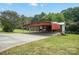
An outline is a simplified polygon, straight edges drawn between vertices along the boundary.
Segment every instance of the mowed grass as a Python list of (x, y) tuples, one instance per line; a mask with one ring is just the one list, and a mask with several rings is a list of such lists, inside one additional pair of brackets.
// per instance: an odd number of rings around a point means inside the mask
[(28, 30), (20, 29), (16, 29), (12, 32), (17, 33), (26, 33), (31, 31)]
[(2, 32), (2, 28), (0, 26), (0, 32)]
[(16, 29), (12, 32), (3, 32), (2, 28), (0, 28), (0, 32), (3, 33), (24, 33), (31, 32), (28, 30), (20, 29)]
[(52, 36), (46, 39), (41, 40), (37, 41), (36, 41), (29, 43), (19, 46), (17, 46), (13, 48), (7, 50), (0, 53), (2, 55), (79, 55), (79, 35), (73, 34), (68, 34), (64, 36)]

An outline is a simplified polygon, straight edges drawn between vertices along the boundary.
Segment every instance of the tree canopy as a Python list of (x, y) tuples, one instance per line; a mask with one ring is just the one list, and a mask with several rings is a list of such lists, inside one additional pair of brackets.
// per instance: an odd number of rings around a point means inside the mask
[(45, 14), (43, 11), (41, 14), (37, 15), (35, 15), (32, 21), (35, 22), (48, 22), (52, 21), (56, 22), (60, 22), (64, 21), (64, 17), (62, 13), (53, 13)]
[(8, 32), (12, 32), (16, 25), (16, 23), (18, 16), (17, 12), (8, 10), (5, 11), (1, 12), (0, 13), (1, 14), (0, 17), (1, 23), (4, 31)]
[(63, 14), (65, 18), (65, 21), (71, 21), (75, 22), (79, 21), (79, 7), (75, 7), (73, 8), (69, 8), (65, 10), (64, 10), (60, 13), (64, 13)]
[(70, 31), (79, 33), (79, 7), (75, 7), (73, 8), (69, 8), (62, 11), (61, 14), (62, 12), (65, 18), (66, 25), (66, 29)]

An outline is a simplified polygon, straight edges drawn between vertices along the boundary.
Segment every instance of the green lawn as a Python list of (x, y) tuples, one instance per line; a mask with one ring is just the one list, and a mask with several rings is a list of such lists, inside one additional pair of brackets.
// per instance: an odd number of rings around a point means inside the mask
[(12, 32), (3, 32), (2, 29), (3, 28), (0, 28), (0, 32), (4, 33), (24, 33), (29, 32), (31, 31), (20, 29), (16, 29)]
[(71, 54), (79, 55), (79, 35), (73, 34), (68, 34), (64, 36), (52, 36), (46, 39), (42, 40), (36, 41), (26, 44), (12, 48), (0, 53), (0, 54), (4, 54), (7, 55), (5, 54), (18, 55), (30, 55), (30, 54), (34, 55), (38, 54), (36, 55), (45, 55), (43, 54), (48, 55), (52, 54), (57, 55), (57, 54), (60, 55), (60, 54), (64, 55), (68, 54), (73, 55)]
[(0, 28), (0, 32), (2, 32), (2, 28)]
[(30, 32), (28, 30), (18, 29), (16, 29), (12, 32), (17, 33), (23, 33)]

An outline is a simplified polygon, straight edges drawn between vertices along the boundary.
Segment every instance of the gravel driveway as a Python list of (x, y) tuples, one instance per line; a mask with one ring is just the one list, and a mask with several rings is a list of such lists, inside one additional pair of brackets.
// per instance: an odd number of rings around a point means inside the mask
[(32, 33), (30, 34), (26, 34), (12, 33), (8, 33), (10, 34), (4, 33), (0, 33), (0, 52), (15, 46), (19, 45), (30, 42), (37, 40), (43, 39), (48, 37), (50, 35), (43, 34), (42, 36), (39, 32), (39, 34)]

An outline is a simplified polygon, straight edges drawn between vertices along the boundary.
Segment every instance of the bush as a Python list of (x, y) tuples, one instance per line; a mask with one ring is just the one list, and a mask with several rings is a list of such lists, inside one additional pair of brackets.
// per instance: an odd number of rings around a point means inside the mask
[(67, 33), (75, 33), (76, 34), (77, 33), (78, 35), (79, 31), (79, 23), (77, 22), (73, 22), (75, 23), (71, 23), (66, 26), (66, 29)]
[(5, 26), (4, 25), (3, 31), (6, 32), (13, 32), (13, 29), (11, 27)]
[(6, 21), (3, 27), (3, 31), (6, 32), (13, 32), (14, 28), (14, 25), (10, 22), (7, 21), (7, 23)]

